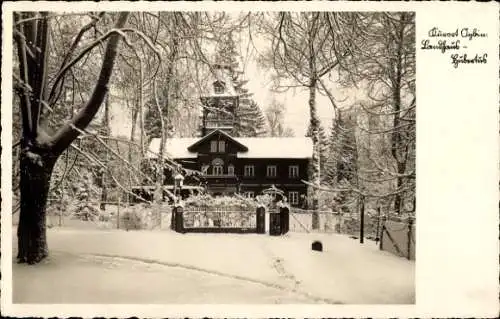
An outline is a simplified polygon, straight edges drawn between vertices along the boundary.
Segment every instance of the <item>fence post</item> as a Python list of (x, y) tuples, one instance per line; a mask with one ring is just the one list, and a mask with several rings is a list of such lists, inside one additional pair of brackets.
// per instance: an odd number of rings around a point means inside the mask
[(279, 208), (280, 212), (280, 216), (281, 232), (282, 235), (287, 233), (289, 230), (289, 208), (287, 207), (281, 207)]
[(365, 213), (364, 196), (362, 195), (359, 196), (360, 206), (360, 242), (361, 244), (364, 243), (364, 223)]
[(175, 215), (176, 209), (174, 205), (172, 208), (171, 206), (171, 219), (170, 228), (171, 230), (175, 230)]
[(256, 233), (261, 234), (265, 234), (265, 207), (261, 206), (258, 206), (256, 210)]
[(380, 235), (379, 249), (382, 250), (383, 250), (383, 242), (385, 229), (386, 217), (387, 216), (383, 215), (381, 221), (382, 227)]
[(411, 258), (411, 246), (412, 232), (413, 218), (411, 217), (409, 217), (408, 222), (407, 240), (407, 259), (410, 260)]
[(160, 205), (158, 208), (159, 225), (159, 227), (160, 231), (162, 227), (162, 210)]
[(62, 209), (59, 209), (59, 215), (58, 213), (59, 221), (59, 227), (63, 226), (62, 225)]
[(120, 229), (120, 225), (119, 227), (120, 221), (120, 212), (121, 200), (121, 196), (118, 196), (117, 214), (117, 229)]
[(380, 239), (380, 225), (381, 213), (381, 209), (379, 206), (377, 209), (377, 220), (376, 235), (375, 239), (376, 243), (378, 243)]

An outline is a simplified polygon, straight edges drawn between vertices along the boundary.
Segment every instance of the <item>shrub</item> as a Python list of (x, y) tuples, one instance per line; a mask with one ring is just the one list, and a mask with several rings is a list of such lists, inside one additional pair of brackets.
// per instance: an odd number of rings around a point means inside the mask
[(207, 194), (191, 196), (183, 202), (185, 208), (194, 207), (194, 208), (207, 207), (217, 208), (224, 207), (237, 207), (244, 210), (253, 210), (257, 208), (258, 203), (254, 200), (250, 198), (246, 198), (241, 196), (226, 196), (214, 197)]
[(136, 205), (125, 208), (119, 217), (120, 227), (128, 230), (151, 229), (158, 223), (156, 219), (157, 215), (153, 213), (152, 207), (148, 204), (141, 203)]
[(138, 212), (134, 211), (135, 210), (131, 210), (129, 211), (125, 211), (121, 214), (120, 215), (120, 228), (124, 228), (128, 230), (132, 229), (134, 230), (143, 229), (143, 224), (139, 215)]

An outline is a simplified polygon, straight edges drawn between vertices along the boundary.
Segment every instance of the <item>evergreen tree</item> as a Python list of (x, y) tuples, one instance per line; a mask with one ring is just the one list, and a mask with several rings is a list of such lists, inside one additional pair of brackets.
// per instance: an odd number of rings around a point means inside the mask
[[(148, 139), (157, 138), (161, 138), (161, 120), (160, 115), (154, 101), (150, 100), (145, 106), (144, 125), (145, 133)], [(164, 106), (161, 110), (163, 119), (167, 121), (167, 137), (171, 137), (173, 134), (173, 124), (168, 121), (169, 117), (169, 110)], [(164, 89), (159, 95), (158, 97), (160, 105), (164, 104), (166, 101), (166, 94), (168, 94), (167, 90)]]
[[(358, 154), (355, 133), (355, 126), (353, 120), (349, 114), (341, 110), (338, 114), (338, 118), (334, 118), (332, 123), (331, 132), (328, 148), (328, 153), (325, 168), (324, 181), (328, 184), (335, 188), (346, 189), (358, 188)], [(343, 210), (351, 205), (354, 200), (355, 192), (339, 192), (335, 199), (336, 209)]]
[(235, 117), (236, 121), (233, 134), (236, 136), (253, 137), (262, 136), (266, 134), (265, 121), (265, 117), (262, 111), (256, 102), (252, 99), (252, 95), (245, 86), (249, 82), (241, 77), (243, 72), (239, 70), (238, 54), (232, 33), (230, 32), (220, 36), (215, 58), (215, 64), (228, 68), (239, 102), (235, 112)]
[(236, 111), (236, 115), (237, 119), (235, 129), (237, 136), (254, 137), (258, 137), (266, 135), (266, 129), (265, 125), (266, 121), (264, 114), (260, 108), (254, 100), (250, 100), (249, 103), (240, 104)]
[(326, 176), (329, 184), (334, 185), (345, 179), (353, 185), (356, 185), (357, 169), (357, 158), (358, 158), (355, 134), (353, 121), (347, 113), (340, 111), (338, 118), (334, 118), (332, 124), (330, 140), (328, 152), (328, 157), (326, 171)]

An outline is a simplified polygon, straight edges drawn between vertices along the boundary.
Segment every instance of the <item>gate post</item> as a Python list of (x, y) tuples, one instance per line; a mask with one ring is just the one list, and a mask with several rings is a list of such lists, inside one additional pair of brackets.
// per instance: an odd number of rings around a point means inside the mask
[(410, 260), (411, 258), (411, 246), (412, 232), (413, 218), (411, 217), (409, 217), (408, 222), (407, 240), (407, 259)]
[(171, 208), (171, 218), (170, 229), (172, 230), (176, 230), (175, 225), (175, 220), (176, 208), (175, 206)]
[(174, 229), (176, 232), (180, 232), (182, 233), (184, 232), (183, 225), (183, 207), (179, 205), (174, 207), (174, 215), (175, 213), (174, 222)]
[(382, 226), (380, 236), (379, 249), (382, 250), (383, 250), (384, 233), (386, 228), (386, 218), (388, 218), (384, 215), (383, 214), (381, 222)]
[(282, 235), (287, 233), (289, 230), (289, 208), (287, 207), (280, 207), (280, 215), (281, 233)]
[(258, 206), (256, 210), (256, 233), (261, 234), (265, 234), (265, 207), (261, 206)]

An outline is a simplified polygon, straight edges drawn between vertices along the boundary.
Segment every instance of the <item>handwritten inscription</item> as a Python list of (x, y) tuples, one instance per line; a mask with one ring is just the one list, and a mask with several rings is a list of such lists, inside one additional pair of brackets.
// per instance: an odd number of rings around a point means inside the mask
[(428, 38), (423, 39), (421, 42), (421, 50), (433, 50), (441, 52), (442, 54), (449, 53), (450, 61), (454, 68), (458, 68), (461, 64), (486, 64), (488, 57), (487, 53), (481, 52), (475, 52), (471, 54), (470, 52), (464, 52), (465, 49), (469, 49), (470, 46), (480, 48), (480, 39), (484, 39), (487, 38), (487, 33), (482, 32), (477, 28), (464, 27), (453, 30), (442, 30), (437, 27), (433, 27), (428, 32)]

